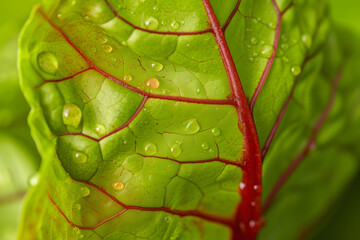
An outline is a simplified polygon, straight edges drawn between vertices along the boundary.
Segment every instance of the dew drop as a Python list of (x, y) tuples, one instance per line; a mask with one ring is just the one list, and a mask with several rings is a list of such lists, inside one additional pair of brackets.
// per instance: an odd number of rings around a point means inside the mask
[(284, 43), (285, 44), (281, 44), (281, 48), (285, 50), (288, 48), (288, 45)]
[(242, 182), (240, 184), (240, 190), (246, 189), (245, 188), (246, 184)]
[(251, 38), (251, 40), (250, 40), (253, 45), (256, 45), (258, 42), (259, 41), (255, 38)]
[(145, 22), (145, 26), (148, 28), (146, 29), (152, 30), (156, 30), (158, 27), (159, 23), (157, 19), (153, 17), (148, 18)]
[(219, 136), (221, 133), (220, 129), (216, 128), (213, 128), (211, 131), (214, 136)]
[(106, 44), (102, 46), (103, 50), (107, 53), (111, 53), (113, 49), (113, 47), (109, 45)]
[(170, 26), (171, 26), (171, 29), (175, 30), (179, 29), (180, 25), (177, 21), (173, 21)]
[(207, 150), (209, 147), (210, 146), (206, 143), (204, 143), (201, 145), (202, 149)]
[(271, 29), (275, 29), (276, 28), (276, 24), (272, 23), (268, 23), (270, 24), (268, 25)]
[(171, 218), (167, 216), (167, 217), (164, 218), (166, 223), (169, 223), (171, 220)]
[(199, 88), (197, 88), (196, 91), (196, 93), (200, 93), (201, 89)]
[(250, 204), (253, 208), (254, 207), (256, 206), (256, 202), (255, 201), (251, 201)]
[(48, 52), (42, 52), (37, 56), (37, 60), (38, 64), (42, 71), (43, 71), (46, 73), (52, 74), (56, 73), (56, 72), (58, 68), (58, 63), (57, 59), (52, 53)]
[(157, 147), (152, 143), (147, 143), (145, 146), (145, 153), (148, 155), (155, 155), (157, 152)]
[(175, 157), (179, 156), (182, 152), (181, 146), (177, 144), (174, 144), (171, 148), (171, 152), (174, 157)]
[(311, 48), (312, 44), (312, 39), (310, 35), (304, 34), (306, 35), (302, 35), (301, 39), (305, 46), (309, 49)]
[(74, 204), (74, 208), (77, 210), (81, 210), (81, 208), (82, 208), (80, 204)]
[(60, 14), (59, 12), (57, 15), (57, 18), (61, 18), (62, 16), (61, 12)]
[(81, 187), (80, 189), (80, 193), (82, 197), (88, 197), (90, 195), (90, 191), (89, 188), (85, 187)]
[(92, 47), (91, 49), (93, 53), (94, 51), (94, 54), (97, 50), (96, 47)]
[(297, 66), (295, 66), (291, 68), (291, 71), (294, 76), (298, 76), (301, 72), (301, 67)]
[(88, 158), (88, 156), (84, 153), (80, 152), (76, 152), (74, 155), (74, 158), (75, 162), (80, 163), (82, 164), (87, 162)]
[(185, 133), (188, 134), (194, 134), (198, 132), (199, 132), (200, 128), (200, 127), (196, 119), (190, 119), (188, 120), (184, 122), (183, 123), (184, 127), (185, 125)]
[(160, 84), (158, 80), (155, 78), (150, 78), (146, 80), (145, 83), (149, 88), (156, 89), (158, 88)]
[(252, 229), (253, 228), (256, 226), (256, 222), (254, 220), (250, 220), (252, 221), (249, 221), (249, 225)]
[(95, 130), (96, 132), (99, 136), (103, 136), (106, 132), (106, 129), (104, 125), (100, 124), (96, 124), (95, 126)]
[(125, 76), (123, 78), (124, 81), (129, 82), (132, 80), (132, 76), (129, 74), (125, 74)]
[(120, 191), (124, 189), (125, 187), (124, 183), (118, 181), (114, 181), (112, 184), (112, 188), (117, 191)]
[(263, 48), (261, 53), (263, 57), (270, 58), (273, 52), (273, 47), (269, 45), (265, 45)]
[(163, 70), (163, 64), (156, 62), (155, 62), (151, 64), (151, 66), (155, 71), (159, 72)]
[(81, 121), (82, 117), (82, 113), (81, 109), (77, 106), (73, 104), (65, 104), (63, 108), (63, 115), (62, 113), (63, 122), (65, 125), (69, 125), (74, 127), (78, 127), (78, 126)]
[(261, 193), (262, 187), (259, 185), (254, 185), (253, 188), (257, 193)]
[(254, 61), (254, 58), (251, 57), (247, 59), (250, 61)]
[(39, 180), (39, 173), (35, 173), (34, 175), (30, 177), (29, 181), (29, 185), (32, 187), (36, 186)]

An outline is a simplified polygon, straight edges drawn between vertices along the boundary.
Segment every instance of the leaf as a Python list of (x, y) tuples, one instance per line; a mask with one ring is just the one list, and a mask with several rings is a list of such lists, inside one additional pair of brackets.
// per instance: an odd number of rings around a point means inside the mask
[[(93, 0), (87, 1), (49, 1), (35, 8), (23, 31), (20, 46), (20, 69), (23, 91), (32, 108), (30, 123), (43, 159), (39, 182), (28, 197), (19, 239), (45, 238), (78, 239), (255, 239), (261, 225), (261, 148), (266, 158), (263, 173), (264, 200), (281, 174), (299, 153), (308, 154), (333, 106), (342, 52), (328, 40), (330, 24), (326, 14), (326, 1), (270, 1), (266, 0), (220, 1), (137, 1)], [(334, 157), (335, 152), (345, 160), (339, 165), (333, 160), (316, 171), (311, 165), (301, 165), (274, 200), (274, 204), (266, 215), (268, 223), (259, 238), (294, 236), (309, 222), (318, 217), (323, 204), (336, 197), (355, 172), (352, 167), (356, 166), (355, 157), (339, 148), (339, 153), (333, 149), (329, 152), (322, 149), (309, 155), (310, 164), (322, 156)], [(297, 212), (293, 205), (304, 198), (315, 199), (314, 211), (308, 211), (297, 225), (290, 221), (287, 231), (279, 231), (279, 225), (273, 222), (289, 213), (291, 219)], [(319, 184), (305, 189), (311, 193), (294, 196), (286, 192), (293, 190), (302, 178), (302, 172), (314, 171), (304, 187), (317, 180)], [(336, 123), (327, 134), (320, 135), (323, 146), (328, 146), (341, 129), (338, 125), (339, 110), (335, 115)], [(335, 178), (321, 196), (318, 189), (322, 187), (330, 173)], [(327, 42), (334, 51), (327, 51), (323, 48)]]

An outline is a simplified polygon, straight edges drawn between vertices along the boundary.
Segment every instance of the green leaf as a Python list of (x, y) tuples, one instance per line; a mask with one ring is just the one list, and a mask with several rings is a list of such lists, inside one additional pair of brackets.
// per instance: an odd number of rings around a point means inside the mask
[[(356, 122), (356, 118), (344, 118), (352, 101), (339, 97), (350, 93), (348, 66), (341, 63), (345, 54), (334, 34), (329, 32), (331, 25), (327, 15), (325, 0), (293, 1), (258, 0), (226, 1), (163, 1), (143, 0), (135, 1), (93, 0), (88, 1), (48, 1), (35, 8), (22, 33), (19, 60), (23, 91), (32, 109), (29, 119), (35, 140), (42, 155), (43, 163), (38, 184), (31, 192), (27, 200), (19, 239), (83, 239), (255, 239), (262, 224), (260, 217), (264, 213), (267, 223), (259, 235), (260, 239), (293, 239), (304, 231), (309, 224), (320, 216), (356, 173), (357, 162), (355, 153), (346, 151), (353, 143), (349, 136), (339, 137), (349, 123)], [(261, 187), (261, 149), (264, 157), (263, 182)], [(283, 181), (281, 177), (283, 172), (292, 174)], [(341, 78), (347, 79), (337, 87), (337, 81)], [(261, 213), (261, 188), (264, 207)], [(295, 169), (286, 170), (292, 163)], [(272, 187), (280, 184), (279, 191)]]

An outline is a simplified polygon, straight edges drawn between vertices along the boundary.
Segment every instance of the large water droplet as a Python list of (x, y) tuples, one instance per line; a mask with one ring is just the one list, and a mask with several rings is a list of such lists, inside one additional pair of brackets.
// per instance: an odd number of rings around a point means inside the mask
[(107, 53), (111, 53), (113, 49), (113, 47), (107, 44), (106, 44), (102, 46), (103, 50)]
[(310, 35), (304, 34), (306, 35), (302, 35), (301, 39), (305, 46), (309, 49), (311, 48), (312, 44), (312, 39)]
[(171, 26), (172, 29), (175, 30), (179, 29), (180, 25), (177, 21), (173, 21), (170, 26)]
[(123, 78), (124, 81), (130, 82), (132, 80), (132, 76), (129, 74), (125, 74), (125, 76)]
[(158, 27), (159, 23), (157, 19), (153, 17), (148, 18), (145, 22), (145, 26), (148, 28), (146, 29), (152, 30), (156, 30)]
[(89, 188), (85, 187), (81, 187), (80, 190), (80, 195), (83, 197), (88, 197), (90, 195), (90, 191)]
[(294, 76), (298, 76), (301, 72), (301, 67), (297, 66), (295, 66), (291, 68), (291, 71)]
[(221, 133), (220, 129), (216, 128), (213, 128), (211, 131), (214, 136), (219, 136)]
[(88, 158), (88, 156), (84, 153), (80, 152), (76, 152), (74, 155), (74, 158), (75, 162), (79, 163), (83, 163), (82, 164), (87, 162)]
[(261, 53), (263, 57), (268, 58), (270, 58), (273, 52), (273, 47), (269, 45), (265, 45), (263, 48)]
[(118, 181), (114, 181), (112, 184), (112, 188), (117, 191), (120, 191), (124, 189), (125, 187), (124, 183)]
[(29, 181), (29, 185), (33, 187), (36, 186), (39, 180), (39, 173), (35, 173), (34, 175), (30, 177)]
[(155, 62), (151, 64), (151, 66), (154, 70), (158, 72), (162, 71), (163, 67), (163, 64), (156, 62)]
[(183, 123), (184, 127), (185, 125), (185, 133), (188, 134), (194, 134), (198, 132), (199, 132), (200, 128), (200, 127), (196, 119), (190, 119), (188, 120), (184, 122)]
[(155, 155), (157, 152), (157, 147), (152, 143), (147, 143), (145, 146), (145, 153), (148, 155)]
[(74, 127), (78, 127), (78, 126), (81, 121), (82, 117), (82, 113), (81, 109), (77, 106), (73, 104), (65, 104), (63, 110), (63, 116), (62, 114), (64, 124), (67, 125), (73, 126)]
[(46, 72), (47, 73), (52, 74), (56, 73), (56, 72), (58, 68), (58, 63), (57, 59), (52, 53), (48, 52), (42, 52), (37, 56), (37, 60), (38, 64), (42, 71)]
[(174, 144), (171, 148), (171, 152), (174, 157), (175, 157), (179, 156), (182, 152), (181, 146), (177, 144)]
[(99, 136), (103, 136), (106, 132), (106, 129), (104, 125), (100, 124), (96, 124), (95, 126), (95, 130), (96, 132)]
[(158, 80), (154, 78), (150, 78), (146, 80), (145, 83), (149, 88), (156, 89), (158, 88), (160, 84)]

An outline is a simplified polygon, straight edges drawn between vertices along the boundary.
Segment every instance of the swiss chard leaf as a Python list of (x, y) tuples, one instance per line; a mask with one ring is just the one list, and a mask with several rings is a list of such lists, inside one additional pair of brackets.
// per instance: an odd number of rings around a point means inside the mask
[[(342, 78), (341, 51), (331, 40), (325, 2), (317, 0), (305, 1), (234, 0), (230, 1), (134, 1), (92, 0), (87, 1), (48, 1), (35, 9), (24, 29), (20, 45), (20, 68), (24, 93), (32, 108), (30, 119), (35, 139), (44, 159), (39, 182), (28, 198), (19, 239), (43, 238), (80, 239), (255, 239), (261, 224), (261, 160), (266, 159), (263, 171), (263, 212), (268, 221), (259, 238), (280, 239), (291, 239), (303, 230), (305, 225), (319, 216), (330, 199), (334, 198), (353, 175), (356, 164), (355, 157), (339, 148), (319, 149), (307, 156), (315, 142), (320, 146), (336, 146), (334, 138), (345, 125), (341, 117), (341, 99), (336, 98), (338, 80)], [(299, 202), (314, 200), (314, 204), (303, 214), (297, 226), (288, 221), (287, 231), (282, 231), (277, 222), (293, 208), (290, 218), (296, 216)], [(293, 159), (303, 160), (306, 156), (306, 164), (301, 165), (280, 191), (272, 187), (278, 183), (282, 186), (281, 176)], [(330, 118), (335, 118), (333, 125), (323, 126), (330, 112)], [(331, 160), (318, 160), (319, 172), (312, 165), (321, 156)], [(325, 180), (332, 176), (331, 187), (324, 189)], [(344, 160), (337, 165), (335, 154)], [(295, 188), (301, 188), (295, 195), (290, 194)], [(330, 129), (324, 133), (319, 130), (323, 127)], [(307, 188), (314, 180), (318, 185)], [(305, 172), (309, 179), (302, 179)]]

